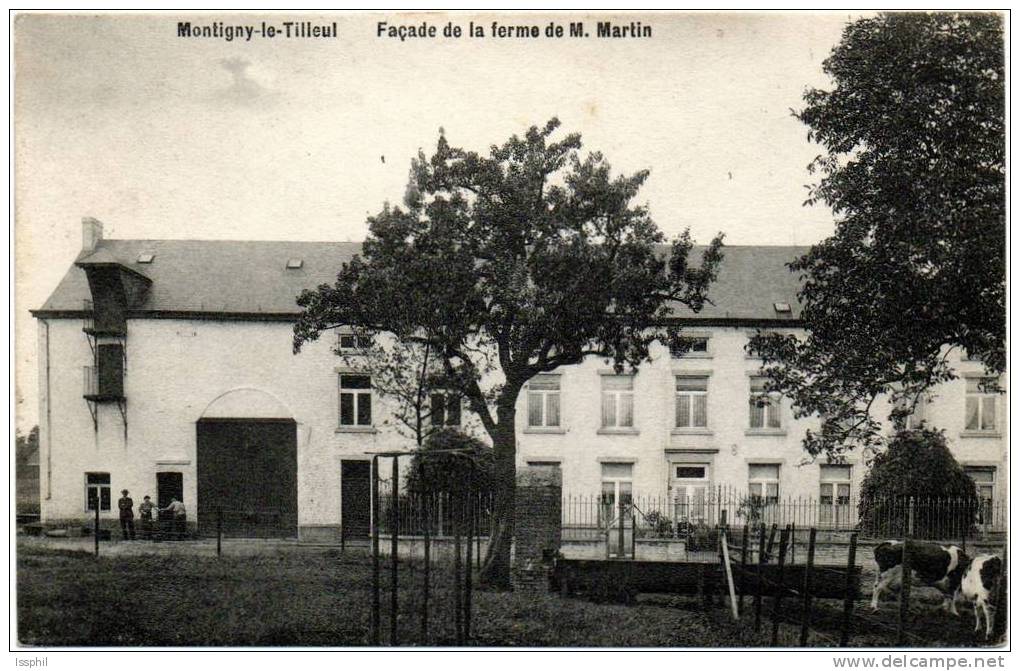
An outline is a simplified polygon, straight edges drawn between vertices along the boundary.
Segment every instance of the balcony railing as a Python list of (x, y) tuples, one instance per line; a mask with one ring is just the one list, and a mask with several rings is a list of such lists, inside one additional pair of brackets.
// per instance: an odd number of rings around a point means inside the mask
[(83, 331), (90, 333), (95, 332), (95, 317), (93, 301), (89, 299), (83, 299)]

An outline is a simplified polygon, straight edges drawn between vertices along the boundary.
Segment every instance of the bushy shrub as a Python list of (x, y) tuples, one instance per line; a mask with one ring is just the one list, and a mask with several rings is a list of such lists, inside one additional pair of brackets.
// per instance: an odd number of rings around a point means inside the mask
[(876, 456), (863, 481), (859, 510), (862, 532), (883, 537), (902, 537), (910, 533), (916, 538), (953, 539), (973, 531), (972, 527), (978, 508), (978, 502), (975, 484), (950, 452), (943, 432), (926, 429), (901, 431), (893, 439), (886, 450)]

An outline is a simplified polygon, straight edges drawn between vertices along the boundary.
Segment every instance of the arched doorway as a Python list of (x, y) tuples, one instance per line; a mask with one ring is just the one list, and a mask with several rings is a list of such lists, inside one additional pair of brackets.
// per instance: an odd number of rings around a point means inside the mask
[(230, 390), (211, 402), (197, 422), (197, 511), (199, 532), (204, 535), (216, 534), (217, 517), (221, 518), (224, 535), (251, 537), (297, 537), (297, 425), (290, 412), (279, 400), (266, 392), (250, 388)]

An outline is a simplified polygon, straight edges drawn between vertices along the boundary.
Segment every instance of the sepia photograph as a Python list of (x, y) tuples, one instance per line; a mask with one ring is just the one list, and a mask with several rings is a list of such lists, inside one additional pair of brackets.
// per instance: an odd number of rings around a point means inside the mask
[(824, 651), (836, 666), (928, 666), (933, 652), (962, 649), (971, 667), (1001, 666), (1009, 644), (1009, 420), (1007, 322), (1007, 135), (1008, 11), (541, 11), (11, 12), (13, 345), (10, 651), (18, 666), (45, 667), (58, 651), (390, 649)]

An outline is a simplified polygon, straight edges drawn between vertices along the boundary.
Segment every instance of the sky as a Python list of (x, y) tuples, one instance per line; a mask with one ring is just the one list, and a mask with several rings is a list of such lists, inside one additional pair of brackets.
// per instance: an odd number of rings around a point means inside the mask
[[(601, 150), (616, 172), (652, 171), (638, 198), (669, 237), (687, 228), (703, 243), (721, 230), (729, 244), (809, 245), (832, 233), (832, 214), (823, 207), (804, 207), (809, 162), (823, 150), (807, 140), (807, 128), (792, 116), (807, 88), (830, 86), (821, 66), (850, 18), (845, 14), (643, 14), (639, 15), (434, 13), (253, 15), (255, 14), (18, 15), (14, 25), (16, 422), (26, 432), (37, 420), (37, 325), (28, 310), (40, 307), (80, 251), (83, 215), (104, 221), (106, 238), (166, 239), (362, 240), (367, 232), (366, 217), (402, 199), (412, 156), (433, 149), (441, 127), (451, 144), (479, 151), (557, 116), (564, 132), (580, 132), (587, 151)], [(336, 39), (178, 37), (179, 20), (199, 25), (281, 25), (286, 20), (338, 26)], [(493, 20), (505, 26), (584, 23), (590, 38), (501, 39), (489, 36)], [(595, 20), (650, 25), (652, 38), (602, 40), (594, 36)], [(377, 36), (379, 20), (395, 26), (435, 25), (437, 38), (402, 40)], [(442, 38), (448, 21), (467, 31), (469, 21), (484, 27), (486, 38)]]

